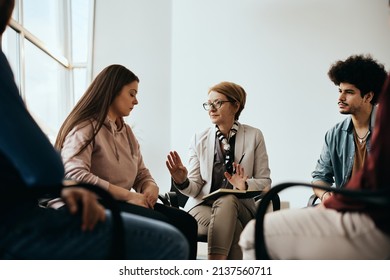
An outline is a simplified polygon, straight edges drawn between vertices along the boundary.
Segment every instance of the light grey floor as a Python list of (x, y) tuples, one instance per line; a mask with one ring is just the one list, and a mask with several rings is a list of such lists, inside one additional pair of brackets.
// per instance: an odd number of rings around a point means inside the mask
[(205, 242), (198, 242), (197, 245), (198, 243), (197, 259), (200, 260), (207, 260), (207, 243)]

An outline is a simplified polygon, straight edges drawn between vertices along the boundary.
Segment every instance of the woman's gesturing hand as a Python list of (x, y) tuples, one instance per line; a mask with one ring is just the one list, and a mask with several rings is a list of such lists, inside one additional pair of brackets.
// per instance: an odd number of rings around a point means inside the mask
[(175, 183), (180, 184), (184, 183), (184, 182), (187, 178), (188, 172), (186, 168), (182, 163), (181, 159), (179, 155), (176, 151), (172, 151), (168, 154), (167, 158), (166, 165)]
[(233, 167), (235, 171), (234, 171), (232, 175), (230, 173), (226, 172), (224, 174), (227, 179), (231, 185), (233, 185), (236, 189), (245, 190), (246, 190), (246, 186), (245, 183), (248, 178), (248, 177), (245, 173), (244, 168), (239, 164), (233, 163)]

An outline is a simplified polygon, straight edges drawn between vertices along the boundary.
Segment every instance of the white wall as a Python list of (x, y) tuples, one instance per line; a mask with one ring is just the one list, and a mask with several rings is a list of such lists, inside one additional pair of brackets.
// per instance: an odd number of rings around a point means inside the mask
[[(115, 0), (111, 1), (97, 0), (96, 10), (95, 73), (108, 64), (114, 62), (125, 64), (140, 76), (140, 104), (129, 119), (129, 123), (135, 123), (135, 131), (140, 138), (145, 160), (161, 188), (168, 188), (169, 176), (165, 166), (165, 155), (171, 149), (176, 149), (186, 161), (189, 141), (193, 133), (210, 125), (208, 115), (200, 105), (206, 100), (209, 87), (223, 80), (229, 80), (242, 85), (248, 93), (247, 105), (241, 116), (240, 121), (260, 128), (264, 134), (270, 160), (271, 174), (274, 184), (286, 181), (310, 181), (310, 174), (320, 153), (325, 131), (343, 118), (337, 111), (337, 88), (329, 81), (327, 74), (330, 64), (351, 54), (370, 53), (389, 69), (390, 63), (390, 30), (388, 20), (387, 0), (203, 0)], [(282, 199), (290, 201), (292, 207), (303, 207), (312, 191), (304, 189), (282, 192)]]
[(95, 34), (93, 64), (93, 76), (97, 75), (104, 67), (116, 63), (124, 65), (135, 73), (140, 79), (138, 98), (139, 104), (126, 120), (130, 124), (140, 143), (146, 165), (148, 166), (160, 187), (165, 190), (169, 188), (170, 178), (165, 166), (166, 155), (170, 145), (170, 128), (171, 69), (171, 1), (147, 0), (96, 0)]

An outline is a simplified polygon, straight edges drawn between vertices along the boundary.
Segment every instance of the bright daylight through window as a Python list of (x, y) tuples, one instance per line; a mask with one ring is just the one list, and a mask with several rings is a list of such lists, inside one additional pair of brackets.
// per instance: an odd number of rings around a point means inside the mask
[(29, 110), (41, 127), (53, 142), (61, 124), (66, 116), (85, 90), (90, 81), (93, 22), (94, 0), (16, 0), (15, 7), (10, 25), (3, 35), (1, 46), (11, 64), (15, 77), (16, 82), (19, 87), (22, 96)]

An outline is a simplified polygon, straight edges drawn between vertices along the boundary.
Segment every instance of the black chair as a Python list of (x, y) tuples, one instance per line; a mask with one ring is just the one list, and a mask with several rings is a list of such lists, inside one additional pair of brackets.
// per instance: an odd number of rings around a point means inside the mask
[[(178, 208), (184, 208), (185, 205), (189, 197), (183, 194), (174, 186), (173, 181), (171, 181), (171, 184), (170, 191), (166, 193), (163, 195), (159, 195), (159, 199), (166, 205), (167, 205)], [(272, 207), (274, 212), (275, 211), (280, 210), (280, 199), (278, 195), (276, 194), (267, 204), (267, 209), (270, 202), (272, 202)], [(207, 235), (198, 235), (198, 241), (201, 242), (207, 242)], [(265, 193), (263, 193), (258, 196), (254, 199), (257, 201), (263, 198), (264, 194)]]
[(312, 194), (309, 198), (307, 205), (307, 207), (309, 207), (314, 206), (317, 202), (318, 198), (319, 199), (316, 194)]
[(171, 179), (171, 182), (170, 191), (166, 193), (163, 195), (159, 195), (160, 200), (166, 205), (168, 205), (177, 208), (184, 208), (185, 205), (188, 199), (188, 196), (185, 195), (180, 192), (174, 185), (173, 181)]
[(271, 188), (271, 190), (266, 193), (262, 199), (255, 217), (256, 221), (255, 230), (255, 245), (256, 259), (266, 260), (270, 259), (265, 243), (264, 234), (264, 217), (266, 213), (269, 202), (281, 191), (287, 188), (292, 187), (308, 187), (312, 188), (315, 187), (327, 191), (331, 191), (335, 193), (339, 193), (362, 202), (372, 204), (378, 206), (390, 207), (390, 192), (388, 189), (384, 189), (373, 192), (368, 190), (353, 190), (342, 188), (336, 188), (320, 186), (315, 186), (311, 184), (307, 183), (293, 182), (287, 182), (275, 186)]
[[(160, 201), (162, 201), (164, 205), (171, 206), (177, 208), (184, 208), (185, 205), (189, 197), (183, 194), (174, 186), (173, 181), (171, 181), (171, 184), (170, 191), (162, 195), (160, 193), (159, 197)], [(198, 242), (207, 242), (207, 235), (199, 235), (198, 233)]]

